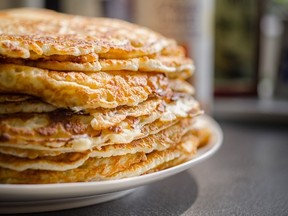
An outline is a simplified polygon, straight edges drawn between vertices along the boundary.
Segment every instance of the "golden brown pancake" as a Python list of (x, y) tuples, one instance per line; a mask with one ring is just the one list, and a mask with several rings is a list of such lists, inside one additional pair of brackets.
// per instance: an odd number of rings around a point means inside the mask
[(155, 73), (160, 72), (166, 73), (168, 77), (172, 78), (179, 77), (185, 79), (189, 77), (194, 69), (191, 59), (179, 57), (171, 56), (159, 56), (154, 58), (150, 58), (146, 56), (142, 57), (126, 59), (100, 59), (96, 61), (92, 62), (80, 62), (63, 61), (41, 60), (28, 60), (12, 58), (6, 58), (0, 57), (0, 64), (11, 64), (24, 65), (28, 66), (41, 68), (45, 69), (61, 71), (71, 71), (88, 72), (111, 71), (136, 71), (151, 72)]
[(27, 184), (55, 183), (73, 182), (90, 181), (98, 179), (99, 180), (103, 178), (108, 175), (111, 175), (115, 173), (120, 172), (130, 167), (134, 164), (142, 161), (147, 160), (145, 153), (140, 153), (136, 154), (132, 154), (128, 155), (111, 157), (107, 158), (89, 158), (83, 165), (78, 168), (65, 171), (58, 171), (36, 170), (28, 170), (20, 172), (9, 169), (4, 168), (0, 168), (0, 183)]
[(192, 86), (184, 80), (193, 74), (194, 67), (193, 61), (186, 57), (184, 49), (174, 41), (143, 27), (118, 20), (105, 18), (92, 18), (68, 15), (42, 9), (13, 9), (0, 12), (0, 183), (25, 183), (32, 184), (97, 181), (126, 178), (159, 171), (184, 162), (194, 157), (198, 149), (208, 143), (211, 136), (209, 126), (197, 121), (197, 116), (203, 113), (197, 101), (192, 97), (194, 90)]
[(194, 66), (192, 60), (184, 56), (184, 52), (182, 47), (177, 46), (173, 45), (166, 48), (159, 53), (151, 55), (134, 58), (124, 59), (99, 59), (96, 57), (89, 58), (88, 56), (66, 56), (56, 55), (48, 56), (34, 60), (29, 59), (13, 58), (6, 57), (0, 55), (0, 64), (15, 64), (41, 68), (45, 69), (63, 71), (97, 72), (100, 71), (134, 71), (157, 72), (161, 72), (166, 73), (170, 78), (181, 77), (184, 79), (188, 78), (194, 70)]
[(130, 58), (153, 54), (158, 52), (170, 44), (175, 44), (175, 41), (166, 38), (146, 28), (118, 20), (105, 18), (91, 18), (61, 14), (52, 11), (41, 9), (14, 9), (0, 12), (0, 54), (5, 56), (17, 58), (25, 58), (36, 59), (44, 56), (59, 55), (64, 55), (79, 56), (93, 54), (97, 54), (102, 58), (112, 58), (116, 59), (123, 58)]
[(182, 118), (197, 116), (202, 113), (198, 103), (191, 97), (185, 97), (174, 102), (167, 103), (163, 101), (155, 100), (146, 101), (137, 107), (122, 107), (112, 110), (89, 110), (90, 114), (76, 114), (63, 109), (48, 113), (20, 113), (0, 115), (0, 146), (7, 147), (43, 150), (48, 150), (69, 152), (74, 151), (84, 151), (89, 149), (94, 146), (99, 147), (112, 143), (127, 143), (139, 138), (145, 137), (152, 133), (156, 133), (174, 124)]
[(170, 79), (169, 82), (169, 87), (173, 90), (174, 94), (175, 92), (179, 93), (183, 93), (193, 95), (195, 91), (195, 90), (191, 84), (184, 80), (180, 79)]
[[(141, 103), (136, 106), (128, 107), (130, 106), (121, 106), (111, 109), (100, 108), (92, 109), (87, 109), (80, 112), (80, 113), (93, 115), (96, 119), (93, 124), (93, 128), (96, 129), (97, 125), (101, 125), (101, 128), (107, 124), (106, 128), (112, 126), (111, 122), (119, 122), (124, 119), (125, 119), (127, 115), (136, 117), (143, 115), (147, 115), (157, 108), (161, 104), (166, 104), (165, 100), (157, 97), (155, 98), (151, 98)], [(0, 94), (0, 110), (0, 114), (26, 113), (42, 113), (49, 112), (57, 110), (57, 107), (55, 107), (42, 101), (35, 97), (26, 95), (8, 94)], [(172, 101), (171, 104), (176, 102)], [(109, 123), (107, 120), (109, 117)], [(191, 97), (191, 102), (193, 100)], [(114, 114), (117, 112), (117, 115)]]
[(149, 153), (156, 150), (161, 151), (171, 147), (180, 142), (183, 135), (193, 129), (192, 120), (184, 120), (160, 132), (141, 139), (135, 140), (129, 143), (112, 144), (98, 148), (94, 148), (81, 153), (77, 152), (73, 153), (64, 153), (57, 155), (49, 155), (50, 151), (42, 151), (22, 149), (18, 150), (14, 148), (6, 149), (0, 147), (0, 152), (5, 153), (0, 155), (0, 167), (12, 169), (18, 171), (23, 171), (27, 169), (33, 169), (50, 170), (63, 171), (76, 168), (80, 166), (90, 157), (108, 157), (120, 155), (133, 154), (140, 152)]
[(43, 102), (37, 98), (28, 95), (14, 94), (0, 94), (0, 115), (2, 114), (19, 113), (21, 112), (26, 113), (37, 112), (35, 113), (42, 112), (50, 112), (56, 110), (57, 108), (52, 105)]
[[(197, 152), (197, 149), (201, 147), (199, 137), (193, 135), (194, 131), (194, 129), (191, 130), (192, 134), (188, 132), (183, 138), (182, 136), (181, 144), (183, 151), (182, 155), (174, 159), (164, 163), (148, 171), (147, 173), (151, 173), (166, 169), (172, 167), (176, 166), (193, 158)], [(194, 143), (194, 145), (190, 145), (193, 143)], [(205, 130), (205, 128), (202, 129)]]
[(44, 101), (58, 107), (67, 108), (71, 108), (75, 110), (80, 110), (99, 107), (112, 108), (122, 105), (134, 106), (148, 99), (149, 96), (158, 95), (165, 95), (168, 90), (168, 79), (162, 74), (153, 73), (125, 72), (100, 72), (94, 73), (68, 72), (50, 71), (33, 67), (4, 64), (0, 66), (0, 93), (19, 93), (31, 95), (41, 98)]
[[(191, 133), (191, 135), (195, 133), (195, 128), (193, 129), (192, 121), (183, 120), (157, 133), (152, 134), (145, 138), (135, 140), (130, 143), (124, 143), (116, 144), (114, 143), (97, 148), (93, 148), (80, 152), (83, 154), (90, 154), (94, 157), (106, 157), (118, 155), (140, 151), (140, 150), (147, 153), (153, 150), (154, 147), (160, 150), (160, 147), (166, 147), (171, 145), (177, 143), (178, 137), (180, 137), (189, 130)], [(24, 158), (34, 159), (40, 157), (51, 156), (55, 156), (66, 153), (62, 151), (41, 150), (25, 148), (6, 147), (0, 146), (0, 152), (4, 154)], [(156, 144), (155, 139), (158, 139), (157, 143)], [(114, 151), (115, 149), (121, 150), (119, 151)]]
[[(156, 151), (146, 154), (142, 152), (131, 154), (127, 154), (120, 156), (116, 156), (104, 158), (89, 158), (84, 164), (77, 168), (64, 171), (36, 170), (26, 170), (20, 172), (4, 168), (0, 168), (0, 183), (34, 184), (53, 183), (75, 182), (107, 180), (108, 179), (119, 179), (127, 177), (137, 176), (148, 172), (158, 167), (158, 169), (167, 162), (172, 161), (185, 155), (191, 157), (195, 154), (195, 148), (197, 148), (198, 142), (192, 142), (188, 143), (184, 138), (185, 141), (167, 149), (162, 151)], [(167, 165), (162, 167), (167, 168)]]
[(32, 99), (34, 99), (34, 97), (28, 95), (18, 94), (0, 94), (0, 103), (11, 102), (21, 102), (26, 101)]
[[(0, 94), (0, 114), (21, 113), (19, 112), (30, 113), (28, 112), (34, 113), (49, 112), (53, 111), (58, 108), (43, 101), (36, 97), (28, 95), (20, 94)], [(117, 110), (117, 112), (124, 109), (129, 109), (134, 111), (132, 112), (140, 112), (144, 109), (151, 109), (153, 105), (161, 103), (161, 99), (157, 97), (158, 98), (151, 98), (141, 103), (137, 106), (129, 107), (121, 106), (120, 110), (119, 108), (110, 109), (87, 109), (82, 111), (87, 112), (105, 112), (105, 113)], [(177, 94), (186, 96), (190, 94), (194, 94), (194, 89), (189, 83), (184, 80), (180, 79), (170, 79), (169, 82), (169, 86), (174, 92), (170, 98), (175, 98)]]

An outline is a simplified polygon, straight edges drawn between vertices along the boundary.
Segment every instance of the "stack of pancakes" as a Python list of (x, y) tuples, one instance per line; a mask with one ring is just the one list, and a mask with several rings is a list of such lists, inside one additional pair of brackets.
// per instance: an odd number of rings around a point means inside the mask
[(193, 61), (185, 57), (183, 49), (177, 45), (175, 41), (164, 37), (150, 30), (123, 21), (103, 18), (90, 18), (67, 15), (45, 10), (27, 9), (17, 9), (0, 12), (0, 183), (53, 183), (95, 181), (136, 176), (161, 170), (179, 164), (192, 158), (200, 146), (205, 144), (209, 138), (209, 128), (197, 126), (197, 118), (202, 112), (197, 101), (193, 97), (193, 87), (185, 81), (193, 72)]

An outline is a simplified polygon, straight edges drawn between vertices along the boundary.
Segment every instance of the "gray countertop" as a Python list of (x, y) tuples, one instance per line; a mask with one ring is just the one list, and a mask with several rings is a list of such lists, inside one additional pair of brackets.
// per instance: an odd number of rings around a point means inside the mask
[(220, 150), (211, 158), (199, 164), (187, 171), (158, 182), (138, 188), (130, 194), (117, 200), (92, 206), (68, 210), (47, 213), (29, 214), (30, 215), (55, 216), (65, 216), (120, 215), (118, 216), (131, 215), (198, 215), (202, 216), (207, 215), (257, 215), (261, 216), (268, 215), (288, 215), (288, 128), (283, 126), (244, 123), (220, 122), (224, 132), (224, 143)]

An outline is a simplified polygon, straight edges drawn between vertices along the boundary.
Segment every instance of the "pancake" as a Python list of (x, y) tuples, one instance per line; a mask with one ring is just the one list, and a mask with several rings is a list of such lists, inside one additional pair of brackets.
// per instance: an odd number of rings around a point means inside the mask
[(122, 105), (134, 106), (146, 100), (149, 96), (156, 95), (164, 95), (168, 93), (168, 79), (162, 74), (153, 73), (125, 72), (100, 72), (94, 73), (68, 72), (50, 71), (33, 67), (22, 66), (18, 65), (9, 65), (2, 64), (0, 67), (0, 93), (19, 93), (31, 95), (41, 98), (44, 101), (57, 107), (79, 110), (101, 107), (108, 108), (113, 108)]
[(23, 65), (51, 70), (66, 71), (94, 72), (103, 71), (134, 71), (157, 72), (161, 72), (166, 73), (168, 77), (174, 78), (177, 77), (181, 77), (184, 79), (188, 78), (194, 70), (194, 66), (192, 60), (186, 57), (183, 48), (178, 46), (173, 45), (166, 48), (159, 53), (151, 55), (134, 58), (124, 59), (98, 59), (98, 57), (93, 57), (81, 56), (77, 57), (73, 56), (64, 56), (54, 55), (37, 59), (36, 60), (16, 58), (11, 58), (0, 55), (0, 64), (12, 64)]
[(188, 116), (195, 116), (201, 113), (200, 105), (193, 97), (186, 95), (184, 97), (180, 98), (176, 101), (171, 101), (167, 102), (159, 99), (151, 99), (146, 101), (142, 103), (137, 106), (131, 107), (120, 107), (112, 109), (104, 109), (88, 110), (89, 114), (93, 116), (93, 120), (91, 120), (91, 126), (96, 130), (109, 128), (114, 126), (122, 121), (128, 117), (137, 117), (146, 115), (151, 115), (153, 112), (160, 117), (162, 121), (168, 121), (176, 119), (178, 117), (184, 118)]
[(20, 94), (0, 94), (0, 103), (11, 102), (19, 102), (26, 101), (31, 99), (35, 99), (32, 96)]
[(195, 93), (195, 89), (194, 88), (191, 84), (184, 80), (180, 79), (170, 79), (169, 82), (169, 87), (174, 91), (172, 92), (183, 93), (193, 95)]
[(34, 112), (38, 113), (39, 112), (50, 112), (56, 110), (57, 108), (40, 100), (37, 98), (28, 95), (14, 94), (0, 94), (0, 115), (3, 114), (19, 113), (20, 112), (29, 113)]
[(166, 73), (170, 78), (181, 77), (184, 79), (188, 78), (193, 73), (194, 67), (192, 60), (186, 57), (183, 48), (178, 46), (173, 45), (168, 47), (164, 49), (159, 53), (151, 55), (134, 58), (124, 59), (99, 59), (93, 56), (90, 58), (86, 56), (81, 56), (77, 57), (73, 56), (64, 56), (54, 55), (37, 59), (36, 60), (16, 58), (11, 58), (3, 56), (0, 56), (0, 64), (12, 64), (23, 65), (51, 70), (66, 71), (94, 72), (103, 71), (134, 71), (157, 72), (161, 72)]
[[(36, 97), (28, 95), (20, 94), (5, 94), (1, 93), (0, 96), (0, 114), (4, 114), (19, 113), (23, 112), (26, 113), (36, 113), (49, 112), (53, 111), (58, 108), (43, 101)], [(140, 112), (144, 109), (151, 109), (153, 105), (161, 103), (161, 99), (150, 98), (134, 107), (127, 107), (123, 106), (119, 109), (118, 108), (110, 109), (87, 109), (82, 111), (86, 112), (94, 112), (97, 110), (100, 112), (104, 112), (107, 114), (112, 111), (123, 112), (123, 107), (124, 107), (124, 110), (129, 109), (133, 110), (133, 112)], [(179, 79), (170, 79), (169, 82), (169, 87), (173, 92), (173, 98), (175, 98), (177, 94), (186, 96), (190, 94), (194, 94), (194, 90), (193, 86), (188, 83), (187, 81)], [(114, 119), (109, 119), (112, 120)]]
[(93, 146), (101, 147), (110, 143), (127, 143), (139, 138), (145, 137), (152, 133), (155, 133), (172, 125), (183, 118), (196, 116), (202, 113), (197, 102), (192, 97), (186, 97), (170, 103), (160, 103), (156, 100), (148, 101), (138, 107), (129, 108), (125, 107), (113, 110), (101, 110), (95, 111), (90, 114), (77, 114), (63, 110), (47, 113), (23, 113), (0, 115), (0, 146), (6, 147), (35, 149), (40, 150), (50, 150), (70, 152), (73, 151), (84, 151), (89, 149)]
[[(166, 102), (158, 98), (149, 98), (149, 99), (141, 103), (136, 106), (131, 107), (127, 106), (120, 106), (116, 108), (110, 109), (100, 108), (92, 109), (88, 109), (80, 112), (83, 114), (89, 114), (94, 116), (95, 120), (93, 120), (93, 129), (100, 129), (104, 127), (109, 128), (107, 127), (113, 126), (112, 122), (119, 122), (124, 119), (129, 115), (135, 117), (143, 115), (147, 115), (157, 108), (160, 104), (164, 104)], [(26, 95), (19, 95), (15, 94), (11, 95), (0, 94), (0, 107), (0, 114), (26, 113), (40, 113), (51, 112), (57, 110), (57, 108), (38, 99), (38, 98)], [(108, 122), (106, 118), (110, 117)], [(191, 97), (191, 102), (193, 100)], [(117, 112), (117, 115), (114, 114)]]
[(198, 144), (196, 143), (198, 142), (189, 142), (191, 143), (183, 142), (185, 143), (180, 142), (174, 147), (172, 147), (162, 151), (154, 151), (149, 154), (147, 154), (147, 159), (146, 161), (142, 161), (138, 163), (133, 164), (132, 166), (125, 170), (120, 172), (117, 172), (107, 177), (102, 177), (101, 180), (104, 179), (104, 180), (109, 179), (109, 180), (114, 179), (120, 179), (129, 177), (138, 176), (146, 173), (153, 169), (162, 165), (163, 164), (181, 157), (184, 155), (191, 157), (196, 154), (194, 150)]
[[(191, 134), (195, 132), (191, 121), (183, 120), (182, 121), (155, 134), (149, 135), (148, 137), (132, 141), (131, 143), (125, 143), (115, 144), (115, 143), (97, 148), (92, 148), (86, 151), (80, 152), (83, 154), (90, 154), (91, 157), (106, 157), (125, 154), (141, 151), (146, 153), (150, 152), (154, 149), (160, 150), (160, 148), (164, 148), (168, 146), (168, 145), (172, 145), (178, 142), (178, 138), (185, 134), (189, 130)], [(52, 156), (57, 156), (61, 154), (69, 154), (62, 151), (55, 151), (28, 149), (9, 147), (5, 147), (1, 146), (0, 149), (0, 153), (15, 156), (21, 158), (25, 158), (34, 159), (39, 157)]]
[(5, 168), (0, 168), (0, 182), (3, 183), (24, 184), (22, 183), (31, 184), (56, 183), (72, 182), (95, 181), (114, 179), (119, 179), (127, 177), (137, 176), (148, 172), (161, 165), (180, 157), (183, 155), (194, 155), (193, 151), (198, 144), (195, 142), (188, 143), (184, 141), (184, 145), (182, 142), (172, 147), (162, 151), (156, 151), (146, 154), (142, 152), (141, 153), (129, 154), (104, 158), (90, 158), (81, 166), (74, 169), (63, 171), (37, 170), (33, 170), (29, 169), (21, 172)]
[(208, 143), (211, 138), (211, 130), (210, 130), (208, 125), (204, 125), (198, 126), (197, 123), (198, 123), (197, 120), (195, 125), (194, 126), (194, 130), (193, 128), (192, 134), (198, 138), (199, 139), (199, 143), (198, 147), (200, 148), (204, 146)]
[[(196, 155), (197, 151), (197, 149), (202, 147), (208, 143), (209, 142), (204, 143), (203, 141), (201, 144), (201, 140), (197, 136), (193, 135), (195, 129), (191, 130), (192, 133), (188, 133), (183, 137), (182, 138), (181, 143), (183, 150), (185, 150), (182, 155), (174, 159), (164, 163), (150, 170), (146, 173), (145, 174), (156, 172), (172, 167), (176, 166), (180, 164), (190, 160)], [(204, 130), (206, 130), (206, 128), (201, 128)], [(194, 145), (191, 145), (191, 143), (194, 143)], [(211, 136), (211, 132), (210, 130), (210, 134)]]
[(45, 158), (29, 159), (17, 157), (0, 153), (0, 167), (7, 168), (18, 171), (23, 171), (29, 169), (50, 170), (63, 171), (76, 168), (80, 166), (89, 158), (89, 154), (79, 153), (73, 153), (61, 154), (57, 156), (46, 156)]
[[(151, 98), (141, 103), (136, 106), (128, 107), (130, 106), (120, 106), (116, 108), (110, 109), (101, 108), (91, 109), (87, 109), (80, 112), (83, 114), (89, 114), (94, 116), (95, 120), (93, 120), (93, 129), (100, 129), (104, 127), (109, 128), (107, 127), (113, 126), (112, 122), (119, 122), (129, 116), (137, 117), (143, 115), (147, 115), (157, 108), (160, 104), (167, 104), (164, 100), (157, 97), (155, 98)], [(42, 101), (35, 97), (27, 95), (13, 94), (0, 94), (0, 114), (26, 113), (40, 113), (51, 112), (57, 110), (57, 107), (55, 107)], [(199, 103), (192, 98), (190, 98), (191, 103)], [(173, 101), (168, 103), (174, 103)]]
[(137, 154), (133, 154), (121, 156), (117, 156), (108, 158), (89, 158), (83, 165), (78, 168), (65, 171), (58, 171), (36, 170), (28, 170), (20, 172), (9, 169), (4, 168), (0, 168), (0, 183), (27, 184), (34, 184), (53, 183), (76, 182), (92, 181), (94, 179), (102, 177), (113, 174), (117, 172), (120, 172), (128, 168), (132, 165), (140, 162), (147, 159), (145, 153), (139, 153)]
[(93, 54), (97, 54), (102, 58), (113, 58), (113, 59), (138, 57), (157, 53), (170, 44), (175, 44), (174, 40), (168, 39), (157, 33), (143, 27), (118, 20), (106, 18), (92, 18), (68, 15), (42, 9), (13, 9), (0, 12), (0, 54), (8, 57), (36, 59), (44, 56), (59, 55), (64, 55), (79, 56)]
[[(99, 148), (102, 146), (110, 144), (111, 142), (116, 143), (121, 143), (123, 142), (128, 143), (136, 139), (147, 136), (151, 133), (156, 133), (161, 130), (166, 128), (177, 122), (177, 120), (165, 122), (158, 120), (150, 124), (146, 124), (140, 129), (135, 130), (131, 127), (130, 127), (128, 122), (133, 122), (129, 119), (123, 121), (121, 125), (124, 129), (113, 128), (100, 131), (94, 130), (90, 127), (88, 122), (83, 126), (77, 124), (77, 122), (66, 122), (53, 124), (49, 127), (41, 127), (42, 123), (46, 124), (46, 119), (37, 117), (31, 121), (38, 123), (38, 125), (33, 124), (29, 121), (25, 122), (26, 124), (22, 130), (16, 127), (15, 131), (13, 127), (2, 127), (9, 133), (2, 133), (0, 140), (0, 146), (4, 146), (16, 148), (28, 148), (40, 150), (52, 150), (67, 152), (75, 151), (80, 152), (88, 150), (95, 146)], [(24, 128), (28, 127), (28, 123), (32, 127), (36, 127), (36, 129), (32, 128), (32, 130), (26, 129)], [(22, 124), (21, 120), (14, 122), (14, 124)], [(80, 120), (85, 121), (85, 116)]]
[(27, 100), (18, 102), (4, 102), (0, 103), (0, 115), (2, 114), (21, 113), (34, 113), (51, 112), (56, 110), (57, 108), (54, 106), (41, 101), (36, 99), (31, 99)]
[(198, 123), (197, 117), (203, 113), (198, 102), (193, 98), (194, 88), (184, 80), (191, 76), (194, 70), (193, 61), (187, 57), (184, 49), (173, 40), (145, 28), (116, 19), (83, 17), (63, 14), (43, 9), (13, 9), (0, 12), (0, 183), (35, 184), (97, 181), (119, 179), (156, 172), (184, 162), (194, 157), (198, 149), (207, 144), (212, 136), (208, 125)]
[(80, 62), (62, 61), (42, 60), (38, 60), (34, 61), (21, 59), (10, 58), (6, 58), (0, 57), (0, 64), (11, 64), (24, 65), (28, 66), (41, 68), (45, 69), (61, 71), (72, 71), (87, 72), (110, 71), (132, 71), (157, 72), (161, 72), (166, 73), (168, 77), (173, 78), (177, 77), (181, 77), (185, 79), (191, 76), (194, 67), (191, 60), (187, 58), (178, 57), (172, 56), (159, 56), (154, 58), (150, 58), (146, 56), (142, 57), (126, 59), (100, 59), (96, 61), (92, 62)]
[[(22, 157), (14, 156), (6, 154), (0, 154), (0, 167), (12, 169), (18, 171), (23, 171), (27, 169), (33, 169), (50, 170), (63, 171), (76, 168), (82, 165), (88, 158), (93, 157), (108, 157), (120, 155), (130, 154), (134, 154), (140, 152), (149, 153), (156, 150), (161, 151), (166, 149), (180, 142), (183, 135), (193, 128), (192, 124), (192, 120), (183, 120), (177, 124), (164, 130), (163, 130), (156, 134), (154, 134), (142, 139), (135, 140), (130, 143), (124, 144), (113, 144), (105, 146), (100, 149), (95, 148), (85, 152), (81, 153), (65, 153), (57, 155), (49, 155), (49, 152), (34, 151), (24, 150), (18, 152), (10, 148), (10, 152), (13, 152), (14, 155), (21, 153), (21, 156), (29, 156), (27, 157)], [(34, 158), (29, 158), (32, 154)], [(42, 154), (40, 158), (38, 155)], [(5, 147), (3, 150), (5, 151)], [(1, 153), (1, 147), (0, 150)]]
[(18, 136), (17, 139), (14, 137), (8, 137), (5, 133), (1, 137), (1, 141), (0, 146), (7, 147), (26, 149), (31, 149), (49, 151), (74, 152), (82, 152), (94, 148), (101, 148), (104, 146), (109, 145), (113, 143), (128, 143), (134, 141), (132, 140), (143, 138), (151, 134), (155, 134), (177, 123), (180, 120), (175, 120), (167, 122), (163, 122), (159, 120), (147, 125), (136, 131), (132, 130), (125, 130), (119, 133), (112, 132), (108, 130), (104, 130), (105, 134), (101, 137), (101, 132), (97, 131), (99, 136), (89, 137), (88, 136), (62, 137), (49, 138), (43, 137), (35, 137), (35, 139), (30, 139), (23, 136), (22, 137)]

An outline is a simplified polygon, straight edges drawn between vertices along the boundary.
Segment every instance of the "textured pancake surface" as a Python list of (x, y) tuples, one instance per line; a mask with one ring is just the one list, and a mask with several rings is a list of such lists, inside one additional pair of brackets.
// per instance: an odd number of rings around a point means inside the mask
[(4, 64), (0, 65), (0, 93), (19, 93), (33, 95), (40, 98), (44, 101), (58, 107), (67, 108), (71, 108), (79, 110), (90, 108), (104, 107), (105, 108), (113, 108), (122, 105), (134, 106), (146, 100), (150, 95), (164, 95), (168, 88), (168, 79), (163, 74), (159, 73), (128, 72), (122, 73), (121, 71), (89, 73), (77, 72), (67, 72), (51, 71), (37, 68), (18, 65)]
[(128, 154), (103, 158), (90, 157), (85, 163), (77, 168), (64, 171), (36, 170), (29, 169), (21, 172), (5, 168), (0, 168), (0, 183), (14, 183), (21, 184), (25, 183), (32, 184), (53, 183), (70, 182), (97, 181), (101, 180), (116, 179), (142, 175), (162, 165), (168, 168), (165, 164), (178, 158), (182, 157), (182, 163), (185, 159), (191, 158), (195, 153), (195, 149), (197, 148), (198, 142), (192, 141), (188, 143), (184, 136), (183, 142), (181, 141), (176, 145), (162, 151), (156, 151), (146, 154), (143, 152), (132, 154)]
[[(90, 157), (108, 157), (120, 155), (130, 154), (134, 154), (140, 152), (149, 153), (156, 150), (161, 151), (173, 146), (181, 141), (182, 136), (192, 129), (192, 120), (186, 119), (170, 127), (163, 130), (156, 134), (151, 135), (145, 138), (135, 140), (129, 143), (116, 144), (112, 144), (105, 146), (101, 148), (95, 148), (81, 153), (77, 152), (73, 153), (65, 153), (57, 155), (49, 155), (49, 152), (43, 152), (39, 151), (29, 152), (29, 150), (22, 150), (22, 156), (25, 154), (25, 156), (31, 156), (34, 152), (34, 156), (38, 153), (37, 157), (32, 158), (14, 156), (6, 154), (0, 154), (0, 167), (12, 169), (18, 171), (23, 171), (27, 169), (33, 169), (50, 170), (63, 171), (79, 167)], [(42, 154), (41, 156), (38, 154)]]
[(44, 56), (59, 55), (66, 55), (77, 56), (93, 54), (98, 54), (104, 58), (116, 58), (114, 59), (125, 58), (138, 57), (155, 53), (160, 51), (170, 44), (175, 44), (175, 41), (168, 39), (148, 29), (123, 21), (104, 18), (91, 18), (61, 14), (52, 11), (35, 9), (14, 9), (0, 12), (0, 54), (5, 56), (17, 58), (27, 58), (36, 59)]
[(156, 99), (147, 101), (141, 104), (137, 107), (122, 107), (112, 110), (91, 110), (89, 114), (76, 114), (63, 110), (56, 111), (48, 113), (23, 113), (0, 115), (0, 146), (4, 147), (40, 150), (61, 151), (67, 152), (76, 151), (85, 151), (95, 147), (100, 147), (112, 143), (128, 143), (136, 139), (141, 138), (160, 131), (174, 124), (181, 119), (188, 117), (193, 117), (202, 114), (198, 103), (191, 97), (185, 97), (174, 102), (169, 103)]
[(193, 61), (186, 56), (185, 50), (173, 40), (146, 28), (119, 20), (106, 18), (96, 18), (68, 15), (42, 9), (27, 9), (0, 10), (0, 183), (32, 184), (78, 182), (110, 180), (142, 175), (176, 166), (194, 157), (198, 149), (208, 143), (211, 136), (209, 125), (198, 124), (197, 117), (203, 113), (198, 102), (193, 98), (194, 90), (192, 85), (185, 81), (194, 71)]
[(1, 114), (22, 113), (38, 113), (55, 111), (58, 108), (50, 104), (44, 102), (34, 97), (26, 95), (12, 94), (0, 94), (0, 116)]
[(4, 56), (0, 56), (0, 64), (14, 64), (23, 65), (53, 70), (64, 71), (96, 72), (101, 71), (134, 71), (157, 72), (161, 72), (165, 73), (170, 77), (182, 77), (184, 80), (190, 76), (194, 69), (193, 63), (191, 59), (185, 57), (184, 53), (181, 47), (177, 47), (178, 51), (174, 51), (175, 48), (171, 47), (173, 48), (166, 49), (159, 53), (147, 56), (138, 57), (126, 59), (94, 59), (84, 58), (74, 59), (70, 57), (65, 58), (62, 56), (57, 57), (53, 56), (47, 59), (47, 57), (35, 60), (28, 59), (12, 58), (8, 58)]

